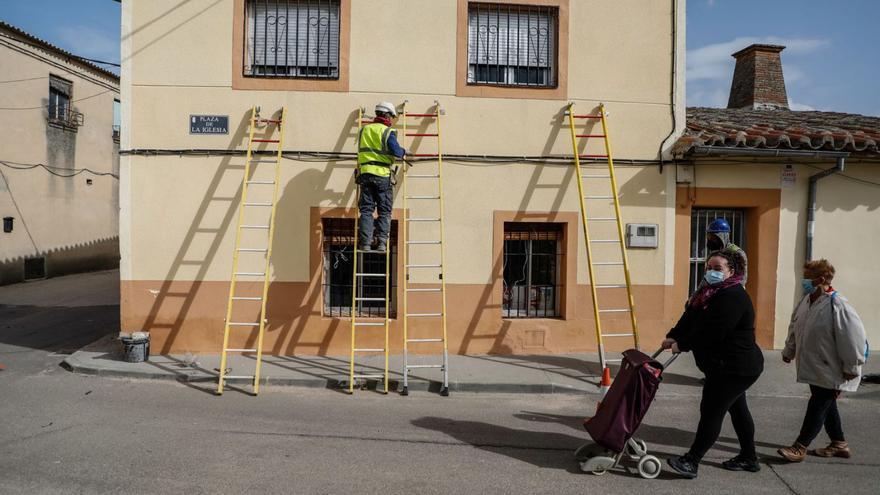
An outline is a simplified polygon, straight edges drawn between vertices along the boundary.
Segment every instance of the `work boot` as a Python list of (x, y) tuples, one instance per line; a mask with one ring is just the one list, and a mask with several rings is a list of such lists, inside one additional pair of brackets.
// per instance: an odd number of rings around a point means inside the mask
[(806, 456), (807, 452), (807, 448), (803, 445), (796, 441), (792, 446), (788, 447), (783, 447), (777, 450), (780, 456), (781, 456), (790, 462), (799, 462), (803, 461)]
[(362, 252), (367, 252), (372, 251), (372, 247), (370, 243), (368, 242), (359, 242), (358, 245), (358, 250)]
[(827, 447), (815, 449), (812, 453), (817, 456), (822, 457), (832, 457), (851, 458), (851, 451), (848, 446), (848, 443), (844, 441), (832, 441)]
[(745, 457), (737, 456), (721, 463), (722, 468), (731, 471), (741, 471), (756, 472), (760, 471), (760, 466), (757, 460), (744, 458)]
[(376, 251), (381, 252), (385, 252), (387, 249), (387, 238), (380, 238), (377, 244)]
[(698, 467), (699, 463), (690, 454), (686, 454), (676, 458), (667, 459), (667, 462), (674, 471), (686, 479), (693, 479), (697, 477)]

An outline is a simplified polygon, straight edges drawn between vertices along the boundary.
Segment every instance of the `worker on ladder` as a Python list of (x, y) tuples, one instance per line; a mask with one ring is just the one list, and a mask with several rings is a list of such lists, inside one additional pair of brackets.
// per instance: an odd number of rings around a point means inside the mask
[(404, 158), (405, 150), (398, 144), (396, 133), (392, 126), (397, 113), (393, 103), (382, 102), (375, 106), (375, 117), (373, 122), (362, 127), (358, 139), (358, 167), (357, 182), (360, 186), (359, 210), (360, 216), (358, 237), (359, 251), (371, 251), (374, 229), (373, 213), (378, 210), (378, 218), (375, 224), (376, 251), (386, 252), (389, 237), (393, 199), (393, 165), (395, 157)]
[[(748, 261), (746, 253), (742, 248), (731, 242), (731, 227), (725, 218), (715, 218), (707, 227), (706, 246), (707, 250), (707, 254), (712, 252), (721, 251), (730, 254), (735, 258), (737, 266), (735, 269), (737, 273), (742, 273), (742, 285), (745, 287), (748, 275)], [(705, 279), (701, 279), (701, 281), (694, 293), (698, 293), (703, 286), (708, 284)]]

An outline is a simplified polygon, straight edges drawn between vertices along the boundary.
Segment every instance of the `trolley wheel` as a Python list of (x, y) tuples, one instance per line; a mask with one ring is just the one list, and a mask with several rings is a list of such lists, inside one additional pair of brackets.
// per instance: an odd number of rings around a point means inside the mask
[(596, 476), (601, 476), (607, 473), (608, 471), (608, 469), (598, 469), (591, 471), (592, 472), (590, 473)]
[(662, 469), (662, 465), (659, 459), (652, 455), (647, 455), (642, 457), (637, 466), (638, 471), (641, 476), (646, 479), (654, 479), (659, 475)]

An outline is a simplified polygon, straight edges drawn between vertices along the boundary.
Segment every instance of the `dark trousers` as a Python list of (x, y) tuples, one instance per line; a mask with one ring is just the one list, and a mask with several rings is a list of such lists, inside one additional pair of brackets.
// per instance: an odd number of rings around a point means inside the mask
[(359, 230), (359, 243), (364, 246), (371, 243), (374, 231), (374, 220), (373, 215), (374, 211), (378, 211), (378, 219), (375, 223), (376, 238), (387, 240), (389, 236), (393, 201), (393, 188), (390, 177), (382, 177), (370, 174), (361, 174), (360, 179), (360, 188), (359, 209), (360, 213)]
[(837, 399), (840, 391), (810, 385), (811, 394), (802, 426), (797, 442), (804, 446), (809, 446), (819, 433), (823, 426), (832, 441), (845, 441), (841, 420), (837, 405)]
[(707, 375), (703, 389), (700, 407), (700, 419), (695, 438), (690, 449), (689, 454), (697, 460), (701, 460), (717, 440), (720, 434), (725, 415), (729, 412), (740, 446), (740, 456), (746, 459), (757, 460), (754, 439), (755, 432), (754, 423), (748, 407), (745, 394), (747, 389), (757, 380), (757, 376), (748, 377), (724, 375)]

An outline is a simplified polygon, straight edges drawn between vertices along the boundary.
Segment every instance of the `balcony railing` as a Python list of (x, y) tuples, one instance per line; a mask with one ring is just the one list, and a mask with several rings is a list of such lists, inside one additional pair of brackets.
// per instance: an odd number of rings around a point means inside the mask
[(84, 115), (67, 107), (57, 106), (49, 106), (47, 120), (52, 124), (60, 125), (64, 127), (75, 129), (83, 125), (84, 125)]

